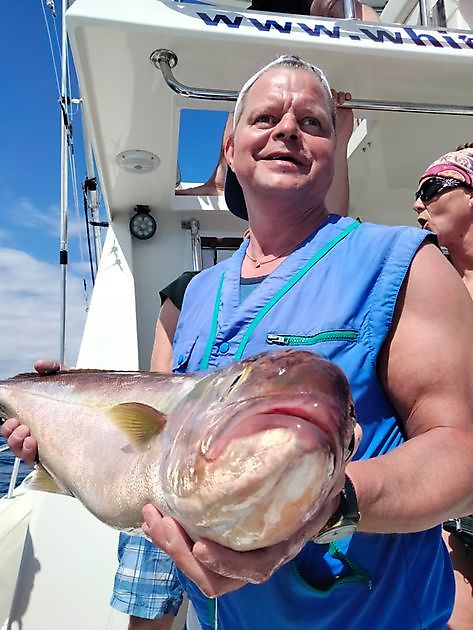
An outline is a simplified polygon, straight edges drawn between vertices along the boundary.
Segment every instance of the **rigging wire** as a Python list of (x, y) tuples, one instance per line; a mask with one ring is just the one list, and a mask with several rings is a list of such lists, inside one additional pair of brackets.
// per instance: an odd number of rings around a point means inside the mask
[[(55, 76), (58, 95), (60, 95), (60, 84), (59, 77), (53, 45), (51, 35), (49, 24), (46, 14), (45, 10), (45, 6), (43, 0), (39, 0), (42, 10), (44, 20), (48, 37), (51, 55), (52, 62)], [(59, 41), (56, 24), (54, 20), (54, 28), (56, 36), (56, 40), (58, 48), (58, 52), (60, 50)], [(55, 9), (52, 13), (53, 18), (56, 18), (56, 14)], [(50, 9), (50, 3), (46, 0), (47, 5)], [(60, 57), (60, 53), (55, 53), (59, 54)]]
[[(65, 48), (66, 61), (65, 66), (67, 76), (65, 82), (67, 86), (67, 91), (63, 95), (60, 83), (57, 58), (62, 61), (62, 50), (56, 20), (56, 13), (54, 0), (40, 0), (50, 48), (51, 57), (56, 83), (59, 104), (61, 109), (63, 124), (66, 130), (68, 159), (69, 163), (75, 212), (78, 224), (82, 221), (80, 217), (80, 205), (78, 191), (77, 165), (74, 150), (73, 130), (75, 113), (79, 111), (79, 107), (73, 108), (76, 104), (81, 102), (77, 99), (71, 99), (68, 95), (72, 94), (72, 84), (70, 66), (70, 51), (68, 43)], [(81, 269), (85, 269), (84, 237), (82, 232), (77, 232)], [(91, 271), (92, 285), (94, 282), (92, 253), (89, 247), (88, 259)], [(88, 310), (87, 282), (84, 277), (83, 282), (85, 290), (85, 306)], [(85, 218), (86, 222), (87, 237), (89, 240), (89, 220), (86, 212)], [(51, 20), (53, 24), (55, 45), (54, 47), (50, 24)], [(45, 7), (49, 9), (53, 19), (48, 19)], [(67, 257), (67, 250), (61, 253), (63, 260)]]

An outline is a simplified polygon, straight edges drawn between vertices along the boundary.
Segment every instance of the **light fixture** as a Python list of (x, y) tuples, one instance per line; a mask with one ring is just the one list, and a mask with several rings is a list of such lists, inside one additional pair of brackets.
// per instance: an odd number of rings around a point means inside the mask
[(135, 213), (131, 218), (129, 224), (131, 234), (135, 237), (141, 240), (146, 240), (152, 237), (156, 233), (157, 227), (157, 223), (153, 216), (151, 215), (149, 206), (145, 205), (137, 205), (135, 208)]
[(149, 151), (141, 150), (126, 150), (120, 153), (116, 157), (116, 163), (124, 170), (131, 173), (140, 174), (150, 173), (160, 166), (160, 158), (155, 154)]

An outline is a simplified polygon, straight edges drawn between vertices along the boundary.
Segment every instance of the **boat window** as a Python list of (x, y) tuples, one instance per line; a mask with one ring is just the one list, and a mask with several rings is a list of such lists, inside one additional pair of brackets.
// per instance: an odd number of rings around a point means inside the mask
[(202, 236), (201, 239), (202, 261), (203, 269), (214, 265), (232, 255), (239, 247), (242, 241), (242, 238), (226, 237), (216, 237)]
[(187, 183), (203, 183), (208, 181), (217, 165), (219, 157), (223, 132), (228, 115), (226, 111), (182, 109), (180, 117), (179, 142), (178, 153), (178, 169), (180, 173), (181, 186), (185, 188)]

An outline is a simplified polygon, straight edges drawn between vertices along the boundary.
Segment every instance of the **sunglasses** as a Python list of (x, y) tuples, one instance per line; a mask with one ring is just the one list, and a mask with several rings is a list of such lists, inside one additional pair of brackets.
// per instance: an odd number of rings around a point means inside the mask
[(425, 180), (415, 194), (415, 198), (416, 200), (420, 198), (422, 202), (428, 202), (443, 190), (447, 188), (468, 187), (465, 183), (454, 178), (432, 177)]

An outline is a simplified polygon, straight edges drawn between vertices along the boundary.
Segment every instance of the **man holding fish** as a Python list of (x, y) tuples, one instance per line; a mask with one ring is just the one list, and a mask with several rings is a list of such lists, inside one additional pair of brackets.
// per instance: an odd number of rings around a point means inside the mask
[[(235, 359), (285, 344), (315, 351), (338, 363), (349, 376), (363, 437), (356, 456), (346, 469), (357, 497), (360, 520), (356, 524), (350, 481), (341, 506), (337, 497), (330, 494), (326, 503), (333, 518), (319, 512), (288, 541), (263, 549), (240, 554), (204, 539), (193, 543), (178, 524), (149, 505), (144, 509), (145, 532), (172, 557), (185, 575), (186, 586), (204, 628), (300, 628), (445, 628), (453, 602), (453, 581), (449, 558), (442, 544), (439, 524), (448, 516), (471, 513), (473, 498), (473, 362), (473, 311), (467, 293), (429, 235), (412, 228), (386, 228), (328, 215), (323, 201), (332, 177), (335, 141), (333, 110), (327, 85), (316, 68), (288, 57), (266, 67), (244, 85), (236, 105), (234, 131), (225, 148), (230, 170), (226, 187), (228, 207), (237, 215), (249, 219), (251, 237), (230, 260), (200, 274), (191, 282), (185, 297), (174, 345), (174, 370), (183, 372), (225, 365)], [(325, 528), (331, 530), (335, 541), (328, 545), (310, 542)], [(352, 535), (335, 540), (336, 536), (351, 531)]]
[[(144, 532), (175, 560), (202, 627), (234, 630), (285, 629), (445, 628), (452, 609), (454, 585), (450, 560), (441, 539), (440, 522), (473, 512), (473, 305), (460, 279), (444, 259), (431, 235), (414, 228), (375, 226), (328, 213), (323, 202), (333, 175), (335, 106), (322, 71), (298, 58), (287, 55), (264, 67), (243, 86), (235, 110), (233, 132), (224, 149), (230, 169), (226, 184), (227, 205), (234, 214), (249, 221), (251, 234), (233, 257), (197, 275), (187, 290), (174, 342), (173, 371), (181, 373), (220, 368), (223, 381), (212, 391), (198, 382), (189, 399), (205, 391), (209, 406), (217, 399), (234, 404), (235, 414), (224, 430), (209, 432), (204, 440), (196, 422), (185, 430), (186, 441), (197, 445), (199, 460), (189, 479), (225, 461), (218, 475), (226, 475), (240, 455), (239, 446), (252, 450), (247, 437), (278, 429), (304, 453), (319, 461), (322, 453), (329, 454), (334, 467), (321, 467), (324, 491), (310, 499), (314, 507), (299, 515), (281, 537), (263, 534), (258, 545), (248, 524), (239, 533), (244, 545), (228, 542), (226, 529), (217, 525), (207, 534), (197, 522), (191, 493), (184, 502), (187, 479), (181, 480), (184, 463), (166, 468), (179, 506), (157, 502), (165, 517), (151, 503), (144, 507)], [(298, 362), (291, 350), (276, 371), (266, 371), (267, 359), (255, 371), (246, 362), (231, 375), (227, 370), (237, 360), (287, 346), (319, 354), (339, 365), (348, 377), (363, 435), (353, 461), (344, 466), (350, 455), (347, 433), (342, 441), (335, 417), (350, 417), (350, 413), (326, 414), (337, 398), (321, 370), (309, 368), (319, 398), (307, 405), (307, 377), (292, 380), (292, 396), (277, 401), (277, 381)], [(235, 475), (236, 495), (222, 510), (227, 494), (209, 481), (203, 485), (206, 519), (215, 506), (226, 514), (238, 502), (242, 513), (256, 497), (252, 512), (260, 535), (268, 524), (272, 534), (293, 510), (294, 498), (308, 495), (315, 481), (299, 476), (293, 485), (278, 480), (279, 499), (268, 507), (263, 486), (278, 449), (260, 458), (262, 443), (253, 454), (254, 470), (245, 491)], [(239, 422), (239, 393), (254, 373), (261, 373), (261, 382), (275, 381), (274, 404), (259, 408), (257, 382), (252, 380), (254, 408), (248, 421)], [(27, 430), (9, 424), (10, 444), (19, 455)], [(176, 421), (168, 423), (166, 452), (172, 456), (173, 431), (180, 432)], [(290, 477), (299, 457), (284, 472)], [(122, 409), (114, 416), (124, 427)], [(36, 444), (28, 437), (23, 452)], [(194, 414), (190, 399), (187, 416)]]

